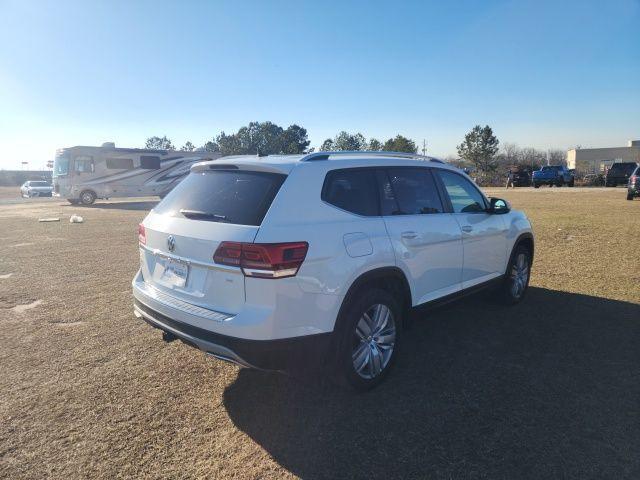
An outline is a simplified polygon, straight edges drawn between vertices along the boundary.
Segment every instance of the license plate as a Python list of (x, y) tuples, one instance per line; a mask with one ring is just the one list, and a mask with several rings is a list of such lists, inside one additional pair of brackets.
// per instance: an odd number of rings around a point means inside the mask
[(159, 258), (158, 261), (161, 262), (164, 268), (160, 280), (174, 286), (183, 287), (185, 286), (188, 275), (188, 265), (185, 263), (177, 260), (166, 258)]

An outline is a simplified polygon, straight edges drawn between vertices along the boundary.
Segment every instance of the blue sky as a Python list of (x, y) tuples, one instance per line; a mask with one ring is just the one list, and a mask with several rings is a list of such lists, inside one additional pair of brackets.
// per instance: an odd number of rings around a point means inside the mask
[(426, 137), (430, 153), (443, 156), (453, 154), (465, 133), (476, 124), (490, 124), (501, 141), (540, 148), (557, 148), (624, 145), (629, 138), (640, 138), (640, 7), (639, 0), (582, 1), (338, 2), (284, 1), (171, 2), (151, 1), (48, 1), (0, 0), (0, 168), (11, 168), (25, 161), (38, 168), (60, 147), (114, 141), (121, 146), (143, 146), (146, 136), (167, 134), (178, 146), (189, 139), (198, 146), (221, 131), (231, 132), (253, 120), (270, 120), (285, 127), (294, 122), (307, 128), (313, 147), (343, 129), (383, 140), (400, 132), (420, 143)]

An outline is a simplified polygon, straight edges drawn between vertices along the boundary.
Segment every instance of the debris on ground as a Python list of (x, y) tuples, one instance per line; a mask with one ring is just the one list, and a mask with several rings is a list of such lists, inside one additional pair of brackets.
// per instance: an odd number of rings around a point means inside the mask
[(70, 223), (83, 223), (84, 220), (83, 217), (73, 214), (75, 215), (71, 215), (70, 219)]
[(60, 218), (56, 217), (53, 217), (49, 218), (42, 218), (37, 221), (41, 222), (56, 222), (60, 221)]

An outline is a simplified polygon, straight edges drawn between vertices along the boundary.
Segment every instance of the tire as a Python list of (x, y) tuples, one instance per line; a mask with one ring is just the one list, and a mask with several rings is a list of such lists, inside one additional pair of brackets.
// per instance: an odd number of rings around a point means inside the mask
[(632, 201), (634, 197), (631, 193), (628, 193), (626, 197), (627, 200)]
[(534, 183), (533, 186), (536, 190), (537, 189), (541, 186), (538, 184)]
[(338, 381), (360, 391), (366, 391), (376, 386), (385, 379), (397, 356), (402, 322), (402, 309), (392, 294), (380, 288), (371, 288), (357, 293), (346, 309), (338, 329), (338, 341), (335, 373)]
[(568, 183), (568, 187), (574, 187), (575, 182), (573, 179)]
[(94, 192), (90, 190), (85, 190), (80, 193), (80, 202), (84, 205), (90, 205), (94, 203), (97, 197), (95, 193), (96, 192)]
[(500, 295), (503, 302), (508, 305), (513, 305), (519, 303), (525, 296), (527, 291), (530, 278), (531, 264), (531, 258), (530, 251), (525, 247), (520, 244), (514, 251), (511, 257), (506, 273), (504, 281), (500, 289)]

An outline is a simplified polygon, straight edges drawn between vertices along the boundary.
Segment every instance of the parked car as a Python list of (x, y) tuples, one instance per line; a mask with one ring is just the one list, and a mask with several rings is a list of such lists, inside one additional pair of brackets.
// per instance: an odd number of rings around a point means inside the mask
[(640, 164), (632, 173), (628, 180), (627, 189), (627, 200), (633, 200), (634, 197), (640, 197)]
[(620, 185), (627, 185), (629, 178), (636, 168), (638, 164), (634, 162), (621, 162), (612, 164), (608, 171), (606, 175), (605, 186), (608, 187), (614, 187)]
[(513, 187), (529, 187), (531, 184), (531, 171), (527, 168), (519, 167), (511, 169), (513, 176)]
[(532, 181), (534, 188), (538, 188), (542, 185), (556, 186), (559, 187), (566, 185), (573, 188), (575, 182), (574, 175), (570, 170), (563, 166), (543, 166), (540, 170), (534, 171), (532, 177)]
[(27, 181), (22, 185), (20, 189), (22, 197), (28, 197), (26, 198), (37, 197), (52, 197), (53, 187), (49, 182), (45, 181)]
[(410, 308), (444, 301), (493, 285), (507, 304), (519, 303), (526, 294), (534, 251), (532, 228), (525, 214), (511, 209), (505, 199), (487, 198), (468, 176), (454, 167), (426, 157), (392, 152), (318, 152), (304, 155), (256, 157), (245, 156), (198, 163), (191, 168), (191, 173), (148, 214), (139, 227), (140, 269), (132, 282), (135, 315), (162, 331), (165, 341), (180, 339), (214, 357), (250, 368), (319, 372), (313, 366), (321, 366), (356, 389), (368, 389), (379, 383), (387, 374), (402, 346), (403, 329)]

